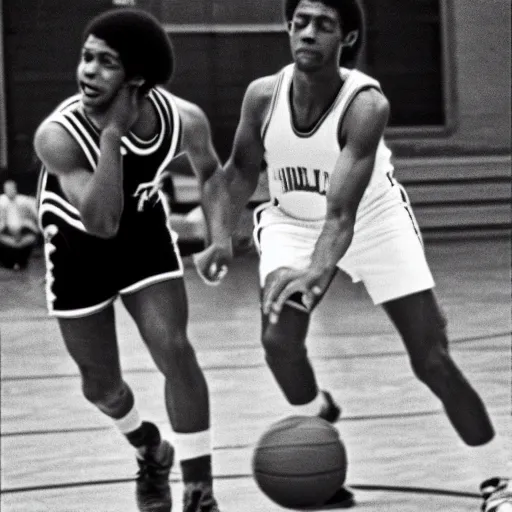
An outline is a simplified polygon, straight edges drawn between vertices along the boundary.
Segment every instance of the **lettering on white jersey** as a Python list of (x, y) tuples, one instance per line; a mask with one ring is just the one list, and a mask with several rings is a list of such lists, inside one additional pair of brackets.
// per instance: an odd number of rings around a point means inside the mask
[(273, 177), (274, 181), (280, 181), (282, 193), (294, 191), (302, 191), (316, 193), (322, 195), (326, 195), (327, 190), (329, 183), (329, 173), (318, 169), (310, 169), (300, 166), (298, 167), (284, 167), (272, 170)]
[[(339, 131), (345, 115), (354, 98), (362, 91), (371, 88), (380, 91), (380, 85), (376, 80), (356, 70), (340, 69), (340, 73), (343, 83), (338, 94), (312, 129), (307, 132), (301, 132), (294, 126), (290, 96), (294, 70), (294, 65), (290, 64), (282, 69), (276, 81), (271, 106), (262, 130), (270, 198), (284, 212), (289, 216), (300, 220), (320, 221), (325, 219), (327, 208), (326, 196), (331, 176), (336, 170), (336, 164), (342, 151), (339, 140)], [(358, 211), (360, 215), (375, 208), (383, 199), (392, 186), (393, 166), (391, 160), (391, 153), (382, 138), (376, 152), (374, 169), (370, 181), (361, 201)]]

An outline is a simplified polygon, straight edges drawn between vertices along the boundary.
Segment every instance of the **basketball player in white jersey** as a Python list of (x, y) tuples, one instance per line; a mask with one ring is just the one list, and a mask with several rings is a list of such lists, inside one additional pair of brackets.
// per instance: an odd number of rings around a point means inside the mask
[[(200, 108), (157, 86), (168, 83), (173, 69), (173, 52), (166, 33), (154, 17), (137, 9), (112, 9), (93, 19), (85, 29), (77, 74), (79, 93), (63, 102), (39, 127), (35, 136), (35, 149), (43, 165), (39, 195), (39, 216), (45, 239), (48, 309), (57, 318), (67, 349), (81, 372), (83, 395), (111, 420), (134, 447), (139, 467), (136, 485), (137, 504), (141, 512), (169, 512), (172, 507), (169, 476), (176, 448), (184, 480), (184, 512), (219, 512), (212, 488), (209, 398), (206, 382), (187, 334), (188, 304), (183, 278), (183, 265), (169, 219), (169, 198), (162, 187), (177, 155), (187, 154), (198, 174), (206, 216), (219, 261), (230, 261), (231, 249), (225, 216), (226, 187), (218, 185), (220, 163), (212, 144), (209, 123)], [(118, 296), (134, 320), (157, 366), (165, 378), (165, 404), (175, 436), (174, 447), (162, 438), (156, 425), (140, 418), (133, 393), (121, 374), (113, 304)]]
[[(285, 5), (293, 62), (276, 74), (255, 80), (247, 89), (231, 155), (224, 169), (231, 181), (234, 220), (255, 190), (262, 165), (266, 167), (271, 201), (255, 211), (255, 240), (260, 252), (260, 282), (262, 290), (262, 340), (268, 364), (287, 399), (301, 414), (314, 413), (332, 421), (337, 419), (339, 409), (327, 393), (319, 391), (312, 366), (307, 356), (305, 343), (310, 313), (324, 294), (337, 270), (341, 269), (353, 279), (364, 283), (374, 303), (382, 305), (402, 337), (415, 373), (440, 399), (453, 426), (467, 446), (485, 446), (481, 456), (482, 481), (505, 470), (505, 462), (493, 440), (494, 431), (482, 400), (459, 370), (449, 354), (445, 320), (433, 293), (434, 282), (426, 260), (420, 234), (404, 190), (394, 178), (390, 152), (383, 139), (390, 107), (377, 81), (354, 69), (346, 69), (347, 62), (356, 57), (362, 43), (363, 17), (356, 0), (286, 0)], [(504, 511), (505, 502), (510, 503), (510, 490), (506, 491), (508, 480), (496, 478), (483, 484), (486, 511)], [(341, 489), (324, 508), (350, 507), (354, 501), (348, 489)], [(206, 249), (197, 261), (199, 272), (207, 275), (215, 256)]]

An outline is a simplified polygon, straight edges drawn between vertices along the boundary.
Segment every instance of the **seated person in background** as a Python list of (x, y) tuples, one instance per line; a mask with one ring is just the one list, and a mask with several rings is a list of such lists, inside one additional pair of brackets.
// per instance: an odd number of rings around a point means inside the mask
[(36, 201), (33, 197), (18, 193), (16, 183), (12, 180), (7, 180), (3, 187), (4, 193), (0, 195), (0, 264), (9, 268), (20, 269), (26, 267), (30, 256), (39, 238), (39, 230), (37, 222)]

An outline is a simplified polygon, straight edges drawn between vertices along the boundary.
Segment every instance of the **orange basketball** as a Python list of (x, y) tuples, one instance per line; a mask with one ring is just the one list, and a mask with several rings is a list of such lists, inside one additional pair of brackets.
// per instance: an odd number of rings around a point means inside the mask
[(260, 489), (275, 503), (288, 508), (299, 508), (315, 506), (323, 503), (332, 496), (343, 484), (346, 478), (347, 460), (345, 448), (336, 429), (329, 423), (318, 417), (292, 416), (271, 425), (260, 438), (254, 451), (252, 465), (254, 477)]

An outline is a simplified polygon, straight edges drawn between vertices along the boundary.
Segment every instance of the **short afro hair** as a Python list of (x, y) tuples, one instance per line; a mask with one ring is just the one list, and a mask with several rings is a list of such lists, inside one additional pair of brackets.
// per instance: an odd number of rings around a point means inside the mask
[[(358, 0), (310, 0), (321, 3), (336, 10), (339, 16), (344, 36), (353, 31), (357, 31), (357, 38), (351, 46), (344, 46), (340, 60), (340, 65), (348, 67), (354, 66), (358, 58), (364, 43), (365, 29), (365, 18), (363, 8)], [(284, 0), (284, 15), (287, 22), (291, 21), (297, 7), (301, 0)]]
[(103, 40), (113, 49), (118, 52), (126, 74), (127, 79), (139, 76), (145, 79), (145, 83), (142, 87), (146, 92), (156, 85), (164, 85), (170, 80), (174, 67), (174, 60), (173, 51), (169, 37), (159, 22), (154, 16), (143, 10), (134, 8), (117, 8), (106, 11), (92, 19), (84, 29), (82, 43), (91, 35)]

